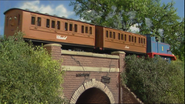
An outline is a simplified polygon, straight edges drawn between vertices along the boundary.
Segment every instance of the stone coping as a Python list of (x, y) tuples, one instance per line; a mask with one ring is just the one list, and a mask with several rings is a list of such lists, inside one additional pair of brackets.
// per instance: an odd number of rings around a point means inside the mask
[(52, 44), (45, 44), (44, 47), (49, 46), (55, 46), (62, 47), (62, 45), (60, 44), (54, 43), (50, 43)]
[(115, 59), (119, 59), (119, 56), (118, 55), (114, 55), (102, 54), (95, 53), (89, 52), (83, 52), (71, 51), (65, 50), (61, 50), (61, 54), (67, 55), (71, 55), (82, 56), (94, 57), (107, 58)]
[(115, 51), (110, 53), (114, 55), (115, 54), (127, 54), (123, 51)]
[(62, 70), (67, 71), (83, 71), (81, 72), (89, 71), (102, 72), (119, 72), (119, 68), (113, 68), (99, 67), (92, 67), (82, 66), (84, 67), (80, 66), (72, 66), (62, 65)]

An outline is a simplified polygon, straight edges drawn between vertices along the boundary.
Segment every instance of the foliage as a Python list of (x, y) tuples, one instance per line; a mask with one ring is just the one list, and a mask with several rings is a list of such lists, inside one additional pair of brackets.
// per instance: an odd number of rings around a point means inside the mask
[(44, 48), (39, 46), (35, 47), (23, 41), (22, 34), (21, 32), (17, 32), (15, 35), (7, 38), (5, 37), (0, 39), (0, 103), (6, 103), (10, 104), (14, 103), (19, 104), (27, 103), (31, 104), (44, 103), (50, 103), (52, 104), (57, 103), (61, 104), (64, 100), (65, 99), (61, 98), (62, 95), (62, 91), (61, 84), (63, 80), (62, 77), (63, 73), (64, 72), (59, 70), (61, 65), (59, 61), (52, 60), (50, 56)]
[(77, 0), (75, 1), (70, 3), (70, 5), (74, 5), (74, 10), (76, 13), (76, 15), (80, 15), (80, 17), (94, 24), (99, 25), (115, 28), (125, 30), (125, 31), (129, 29), (129, 27), (133, 25), (138, 22), (137, 21), (136, 18), (139, 17), (140, 14), (136, 13), (136, 11), (141, 11), (146, 12), (147, 9), (145, 5), (142, 5), (148, 2), (146, 1), (148, 0)]
[(184, 37), (184, 18), (182, 19), (177, 15), (177, 11), (174, 7), (174, 2), (172, 1), (167, 4), (161, 4), (161, 0), (77, 0), (71, 2), (70, 5), (75, 7), (74, 8), (75, 13), (85, 20), (90, 22), (94, 24), (123, 30), (126, 31), (131, 31), (130, 27), (134, 25), (138, 27), (139, 29), (139, 34), (151, 34), (157, 37), (162, 40), (164, 38), (167, 43), (171, 45), (171, 50), (176, 56), (177, 54), (182, 61), (184, 58), (184, 42), (185, 44)]
[(184, 48), (185, 48), (184, 46), (185, 42), (184, 27), (185, 29), (184, 24), (184, 18), (179, 24), (178, 21), (175, 25), (170, 27), (168, 25), (167, 28), (168, 26), (170, 30), (171, 30), (173, 31), (169, 31), (165, 34), (169, 34), (167, 35), (166, 36), (166, 42), (170, 44), (171, 45), (171, 49), (173, 50), (171, 50), (176, 56), (177, 54), (177, 56), (180, 60), (185, 61), (184, 56), (185, 58), (185, 53)]
[(173, 62), (169, 63), (164, 60), (163, 59), (158, 57), (156, 58), (138, 58), (134, 55), (132, 56), (126, 56), (126, 70), (122, 75), (123, 83), (127, 85), (136, 95), (139, 98), (145, 103), (184, 103), (184, 75), (183, 62), (178, 60), (178, 61)]

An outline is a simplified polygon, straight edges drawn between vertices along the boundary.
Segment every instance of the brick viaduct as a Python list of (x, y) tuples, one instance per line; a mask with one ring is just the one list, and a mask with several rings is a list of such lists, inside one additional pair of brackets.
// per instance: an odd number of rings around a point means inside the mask
[(64, 82), (62, 85), (63, 89), (64, 97), (68, 99), (70, 104), (77, 103), (97, 103), (102, 104), (102, 103), (106, 104), (123, 103), (142, 103), (129, 89), (129, 88), (124, 85), (121, 85), (120, 77), (120, 73), (124, 71), (124, 63), (125, 53), (121, 51), (112, 52), (112, 54), (111, 55), (105, 54), (101, 54), (86, 52), (79, 52), (73, 51), (61, 50), (62, 45), (53, 43), (54, 44), (48, 44), (44, 45), (44, 46), (51, 55), (53, 59), (58, 60), (63, 60), (62, 65), (62, 69), (65, 70), (64, 78)]

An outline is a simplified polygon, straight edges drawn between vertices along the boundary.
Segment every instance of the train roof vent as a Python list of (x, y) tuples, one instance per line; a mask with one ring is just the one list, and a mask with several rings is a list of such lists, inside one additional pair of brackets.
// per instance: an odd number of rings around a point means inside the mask
[(62, 18), (67, 18), (64, 16), (62, 16)]
[(24, 9), (28, 11), (30, 10), (28, 9)]

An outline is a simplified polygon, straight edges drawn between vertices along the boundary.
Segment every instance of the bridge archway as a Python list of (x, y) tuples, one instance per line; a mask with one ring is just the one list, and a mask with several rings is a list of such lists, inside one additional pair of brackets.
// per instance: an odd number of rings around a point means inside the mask
[[(70, 103), (84, 103), (82, 102), (87, 103), (103, 103), (110, 104), (115, 103), (114, 97), (112, 93), (106, 85), (99, 81), (96, 81), (96, 79), (92, 79), (91, 81), (85, 83), (78, 88), (75, 92), (70, 100)], [(100, 99), (96, 97), (98, 96), (95, 95), (100, 94), (98, 95), (102, 96), (102, 101), (97, 99)], [(91, 97), (92, 97), (91, 99), (87, 99)], [(84, 98), (87, 98), (85, 101)], [(97, 100), (94, 100), (95, 99)], [(105, 102), (102, 102), (103, 101)]]
[(108, 97), (104, 92), (97, 88), (91, 88), (89, 89), (88, 89), (81, 94), (76, 103), (77, 104), (82, 104), (80, 103), (87, 104), (93, 103), (102, 104), (110, 104), (110, 101)]

